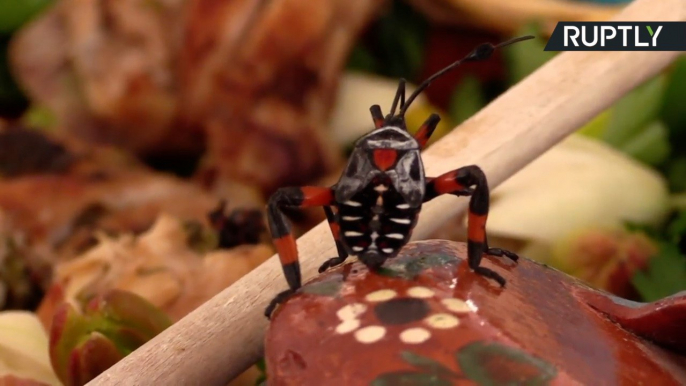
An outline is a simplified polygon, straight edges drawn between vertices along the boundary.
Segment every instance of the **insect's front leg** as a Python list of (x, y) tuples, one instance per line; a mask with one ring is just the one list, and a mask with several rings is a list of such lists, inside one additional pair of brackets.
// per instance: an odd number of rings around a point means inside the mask
[(489, 190), (485, 174), (477, 165), (470, 165), (444, 174), (430, 180), (427, 184), (424, 202), (443, 194), (471, 195), (469, 206), (468, 225), (468, 262), (471, 269), (477, 273), (497, 281), (501, 286), (505, 286), (505, 279), (494, 271), (479, 265), (484, 253), (496, 256), (505, 256), (515, 261), (519, 258), (515, 253), (498, 248), (489, 248), (485, 228), (489, 207)]
[(265, 316), (269, 318), (275, 307), (284, 301), (297, 290), (301, 287), (301, 275), (296, 243), (292, 233), (291, 226), (283, 212), (283, 208), (303, 208), (317, 206), (327, 206), (333, 204), (333, 192), (331, 188), (319, 187), (293, 187), (278, 189), (270, 198), (267, 210), (269, 228), (276, 248), (289, 289), (278, 294), (270, 303), (265, 312)]

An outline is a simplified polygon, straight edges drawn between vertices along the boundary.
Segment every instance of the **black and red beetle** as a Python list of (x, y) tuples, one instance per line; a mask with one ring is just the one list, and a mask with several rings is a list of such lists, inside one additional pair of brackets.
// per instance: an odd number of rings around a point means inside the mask
[[(384, 117), (379, 104), (370, 107), (375, 129), (357, 140), (347, 166), (339, 181), (332, 187), (291, 187), (278, 189), (270, 198), (268, 205), (268, 218), (269, 226), (289, 288), (276, 296), (264, 312), (268, 319), (274, 308), (301, 287), (301, 276), (296, 244), (288, 222), (281, 209), (323, 206), (337, 247), (338, 256), (327, 260), (319, 269), (319, 273), (343, 263), (349, 255), (356, 255), (369, 269), (377, 269), (388, 259), (394, 257), (409, 240), (423, 203), (443, 194), (470, 196), (468, 223), (468, 264), (473, 271), (498, 282), (503, 287), (506, 281), (497, 273), (480, 265), (483, 254), (508, 257), (516, 262), (518, 256), (510, 251), (488, 247), (485, 228), (489, 205), (489, 188), (483, 171), (476, 165), (466, 166), (433, 178), (425, 176), (420, 152), (425, 146), (440, 120), (438, 114), (432, 114), (413, 137), (407, 130), (404, 116), (412, 101), (436, 79), (465, 62), (485, 60), (498, 48), (533, 38), (533, 36), (524, 36), (495, 45), (487, 43), (480, 45), (462, 59), (453, 63), (427, 79), (405, 100), (405, 80), (401, 79), (389, 114)], [(399, 101), (399, 113), (395, 114)]]

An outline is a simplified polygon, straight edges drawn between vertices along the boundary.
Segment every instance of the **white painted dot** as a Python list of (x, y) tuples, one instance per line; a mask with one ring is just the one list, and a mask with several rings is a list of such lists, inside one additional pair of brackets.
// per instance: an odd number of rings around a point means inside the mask
[(343, 234), (346, 236), (351, 237), (362, 236), (363, 234), (364, 233), (353, 231), (347, 231)]
[(401, 224), (409, 224), (412, 222), (408, 219), (396, 218), (390, 218), (391, 221)]
[(365, 304), (359, 303), (352, 303), (343, 307), (337, 311), (337, 316), (342, 320), (349, 320), (354, 319), (366, 311), (367, 307)]
[(353, 246), (352, 249), (353, 251), (358, 252), (363, 251), (364, 249), (363, 247), (355, 246)]
[(348, 206), (359, 207), (361, 206), (361, 203), (349, 200), (347, 202), (346, 200), (343, 204)]
[(335, 330), (337, 334), (345, 334), (351, 332), (355, 330), (359, 327), (361, 323), (359, 319), (348, 319), (350, 320), (345, 320), (338, 325)]
[(404, 235), (399, 233), (390, 233), (392, 234), (387, 234), (386, 237), (396, 239), (403, 239), (404, 237)]
[(434, 296), (434, 292), (430, 289), (425, 287), (417, 286), (418, 287), (413, 287), (407, 290), (407, 294), (411, 297), (424, 299), (425, 298), (429, 298)]
[(368, 326), (355, 331), (354, 335), (357, 340), (362, 343), (373, 343), (378, 341), (384, 337), (386, 332), (385, 328), (381, 326)]
[(467, 313), (474, 310), (464, 301), (460, 299), (451, 298), (441, 300), (442, 304), (449, 310), (456, 313)]
[(429, 339), (431, 335), (429, 331), (423, 328), (410, 328), (401, 332), (399, 336), (401, 341), (407, 344), (419, 344), (424, 342)]
[(383, 290), (378, 290), (373, 292), (366, 295), (365, 299), (370, 302), (379, 302), (388, 300), (394, 298), (397, 294), (394, 290), (388, 289), (381, 289)]
[(405, 203), (404, 204), (400, 204), (396, 206), (399, 209), (409, 209), (409, 204)]
[(347, 221), (356, 221), (362, 219), (362, 217), (360, 216), (342, 216), (342, 220)]
[(440, 314), (435, 314), (430, 316), (425, 319), (425, 322), (432, 327), (438, 329), (446, 329), (453, 328), (459, 325), (459, 320), (455, 316), (448, 314), (442, 313), (438, 313)]
[(390, 254), (394, 252), (395, 251), (391, 248), (382, 248), (381, 251), (387, 254)]

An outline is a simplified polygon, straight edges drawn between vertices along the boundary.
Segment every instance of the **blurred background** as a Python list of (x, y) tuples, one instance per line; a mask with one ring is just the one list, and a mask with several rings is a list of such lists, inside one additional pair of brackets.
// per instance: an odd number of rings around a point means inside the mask
[[(517, 35), (534, 34), (537, 40), (507, 47), (487, 62), (465, 64), (432, 85), (407, 112), (408, 128), (415, 131), (431, 112), (443, 117), (432, 143), (557, 54), (542, 50), (557, 21), (609, 20), (627, 1), (557, 0), (338, 0), (318, 1), (296, 0), (0, 0), (0, 357), (0, 384), (23, 380), (38, 385), (82, 385), (274, 254), (265, 226), (264, 207), (269, 195), (281, 186), (330, 185), (337, 180), (354, 140), (373, 128), (368, 108), (377, 103), (387, 112), (400, 76), (414, 85), (484, 42), (496, 43)], [(488, 223), (489, 241), (569, 273), (592, 286), (632, 300), (653, 301), (686, 289), (686, 59), (682, 57), (662, 74), (646, 82), (493, 191), (492, 208)], [(298, 236), (325, 218), (321, 210), (290, 212)], [(466, 236), (465, 218), (454, 218), (431, 237), (463, 241)], [(233, 384), (256, 384), (263, 376), (258, 365)]]

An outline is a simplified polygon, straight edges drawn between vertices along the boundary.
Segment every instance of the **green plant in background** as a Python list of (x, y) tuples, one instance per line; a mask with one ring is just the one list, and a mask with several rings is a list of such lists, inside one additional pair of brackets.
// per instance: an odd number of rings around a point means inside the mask
[[(647, 261), (644, 256), (637, 259), (644, 262), (632, 262), (637, 266), (647, 263), (630, 281), (644, 300), (654, 300), (686, 289), (686, 191), (686, 112), (683, 108), (683, 101), (686, 97), (686, 58), (681, 58), (666, 72), (644, 83), (618, 101), (579, 130), (578, 134), (608, 145), (638, 161), (664, 176), (669, 186), (672, 196), (671, 214), (661, 227), (652, 222), (648, 231), (647, 222), (639, 232), (649, 235), (651, 242), (658, 251)], [(508, 81), (510, 86), (520, 81), (558, 54), (544, 51), (546, 40), (540, 36), (540, 28), (532, 22), (513, 35), (531, 34), (539, 37), (525, 45), (514, 46), (504, 52), (508, 68)], [(483, 87), (476, 78), (466, 77), (455, 89), (448, 111), (453, 121), (460, 124), (486, 105), (489, 101), (485, 95)], [(630, 233), (616, 234), (616, 230), (595, 230), (589, 229), (590, 233), (577, 232), (577, 236), (584, 234), (584, 240), (559, 240), (562, 246), (578, 248), (590, 239), (613, 239), (613, 243), (627, 238), (629, 245), (639, 236)], [(613, 266), (619, 269), (623, 258), (619, 256), (606, 256), (607, 261), (595, 260), (598, 268), (576, 266), (580, 262), (556, 261), (564, 265), (570, 264), (575, 269), (606, 269), (607, 279), (617, 274), (609, 271)], [(570, 253), (562, 252), (556, 241), (555, 248), (564, 259), (575, 259)], [(598, 284), (613, 284), (607, 280), (598, 280)], [(658, 208), (653, 201), (643, 205)], [(565, 213), (560, 213), (560, 221), (564, 221)], [(635, 214), (625, 213), (626, 218), (631, 218)], [(496, 227), (495, 222), (490, 221), (491, 228)], [(637, 186), (638, 191), (646, 186)], [(544, 254), (551, 255), (547, 249)]]
[(19, 115), (28, 105), (28, 101), (12, 78), (8, 63), (7, 50), (12, 34), (42, 11), (54, 1), (52, 0), (0, 0), (0, 112), (0, 116), (15, 117)]
[[(686, 200), (686, 111), (683, 107), (683, 101), (686, 97), (686, 58), (682, 57), (666, 72), (644, 83), (625, 96), (578, 131), (581, 135), (601, 141), (662, 173), (665, 177), (673, 196), (671, 214), (662, 226), (641, 229), (659, 246), (659, 251), (650, 259), (646, 269), (637, 273), (631, 282), (644, 300), (655, 300), (686, 289)], [(511, 82), (519, 81), (556, 54), (542, 51), (545, 43), (542, 39), (535, 43), (541, 50), (534, 50), (529, 47), (515, 46), (507, 51)], [(518, 33), (537, 33), (537, 27), (531, 24)]]
[(422, 17), (409, 5), (403, 1), (393, 1), (390, 8), (377, 22), (370, 32), (370, 40), (361, 42), (353, 48), (347, 67), (350, 70), (367, 72), (391, 78), (401, 78), (414, 79), (420, 70), (424, 59), (424, 49), (427, 38), (428, 21)]
[(53, 318), (50, 334), (49, 351), (52, 367), (65, 386), (85, 384), (170, 326), (173, 322), (166, 314), (139, 296), (129, 292), (118, 290), (113, 290), (89, 301), (82, 313), (69, 303), (64, 303), (57, 309)]

